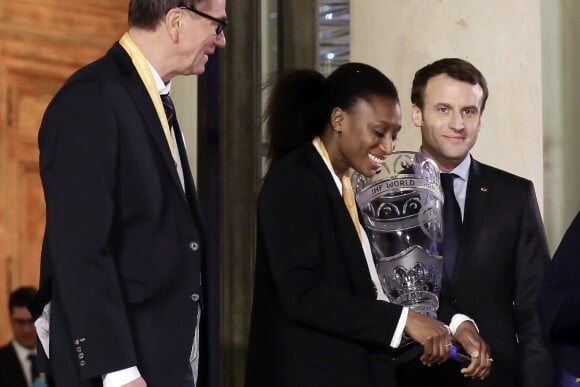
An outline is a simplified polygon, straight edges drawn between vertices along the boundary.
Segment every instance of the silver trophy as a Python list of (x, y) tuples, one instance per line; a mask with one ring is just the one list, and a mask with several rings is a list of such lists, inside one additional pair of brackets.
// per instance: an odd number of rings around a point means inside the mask
[[(385, 158), (381, 168), (374, 177), (368, 178), (356, 172), (352, 174), (351, 178), (356, 200), (362, 214), (362, 223), (368, 235), (382, 289), (390, 302), (407, 307), (417, 312), (436, 318), (443, 275), (443, 262), (441, 254), (443, 231), (442, 213), (443, 197), (438, 166), (423, 154), (414, 152), (395, 152)], [(413, 343), (411, 339), (405, 336), (401, 346), (402, 350)], [(458, 359), (453, 354), (461, 352), (455, 345), (452, 350), (452, 359), (466, 362), (465, 358)]]

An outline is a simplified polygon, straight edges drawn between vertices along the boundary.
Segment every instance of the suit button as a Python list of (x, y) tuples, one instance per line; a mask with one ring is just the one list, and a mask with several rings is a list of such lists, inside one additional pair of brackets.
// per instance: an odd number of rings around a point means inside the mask
[(81, 367), (84, 367), (86, 364), (87, 363), (83, 360), (81, 360), (79, 364), (80, 364)]
[(194, 302), (198, 302), (200, 297), (199, 298), (199, 294), (195, 293), (193, 293), (190, 297), (190, 299)]
[(199, 250), (199, 244), (196, 242), (190, 242), (189, 246), (190, 250), (194, 251), (194, 252)]
[(81, 361), (84, 357), (84, 354), (83, 353), (79, 353), (78, 356), (78, 357)]

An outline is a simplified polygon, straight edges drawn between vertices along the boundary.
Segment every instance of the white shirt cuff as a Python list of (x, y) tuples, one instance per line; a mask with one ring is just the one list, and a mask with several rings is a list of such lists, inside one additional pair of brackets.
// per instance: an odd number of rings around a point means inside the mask
[(113, 372), (107, 374), (102, 377), (103, 387), (120, 387), (130, 382), (135, 380), (141, 376), (141, 375), (136, 366)]
[(466, 321), (472, 322), (479, 334), (479, 330), (474, 320), (463, 314), (458, 313), (453, 316), (449, 325), (449, 328), (452, 335), (455, 335), (456, 331), (461, 324)]
[(407, 320), (408, 316), (409, 309), (408, 307), (404, 307), (401, 312), (399, 320), (394, 333), (391, 340), (390, 345), (393, 348), (397, 348), (400, 346)]
[(37, 335), (39, 339), (43, 349), (48, 359), (49, 357), (49, 346), (50, 328), (49, 324), (50, 318), (50, 312), (51, 304), (50, 302), (45, 305), (43, 309), (42, 314), (38, 317), (34, 323)]

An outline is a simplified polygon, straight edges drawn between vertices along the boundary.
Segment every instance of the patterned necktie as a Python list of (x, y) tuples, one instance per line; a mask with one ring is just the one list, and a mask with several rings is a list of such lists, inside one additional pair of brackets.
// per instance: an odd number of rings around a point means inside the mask
[(457, 255), (459, 243), (459, 238), (462, 222), (460, 209), (455, 196), (453, 182), (456, 175), (451, 173), (440, 173), (444, 196), (443, 215), (443, 229), (444, 235), (442, 253), (444, 261), (444, 265), (448, 278), (452, 278), (453, 271)]
[(33, 384), (35, 380), (39, 378), (39, 373), (36, 361), (36, 354), (32, 353), (30, 353), (27, 357), (30, 362), (30, 363), (31, 380)]
[(176, 126), (175, 123), (176, 120), (175, 115), (175, 108), (169, 94), (161, 94), (161, 98), (165, 112), (170, 128), (174, 128)]
[(186, 186), (184, 174), (188, 171), (187, 166), (183, 167), (187, 162), (187, 156), (183, 136), (177, 123), (174, 105), (169, 95), (170, 94), (160, 94), (161, 98), (172, 136), (175, 140), (177, 147), (172, 155), (175, 168), (177, 169), (178, 174), (182, 187), (186, 193), (186, 196), (190, 194)]

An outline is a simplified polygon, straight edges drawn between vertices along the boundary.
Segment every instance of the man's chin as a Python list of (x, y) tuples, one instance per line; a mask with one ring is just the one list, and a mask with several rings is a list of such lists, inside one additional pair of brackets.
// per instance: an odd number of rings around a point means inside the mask
[(36, 343), (34, 340), (33, 342), (29, 342), (23, 343), (19, 342), (22, 346), (30, 350), (32, 350), (36, 348)]
[(205, 63), (201, 64), (196, 64), (192, 70), (190, 75), (200, 75), (204, 73), (205, 71)]

